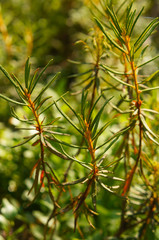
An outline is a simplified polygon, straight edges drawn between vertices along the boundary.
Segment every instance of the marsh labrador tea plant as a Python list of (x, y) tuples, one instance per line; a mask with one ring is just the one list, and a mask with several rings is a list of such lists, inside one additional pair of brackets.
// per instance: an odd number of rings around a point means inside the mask
[[(80, 72), (70, 77), (75, 79), (71, 87), (71, 93), (67, 92), (60, 97), (48, 96), (48, 89), (53, 86), (54, 81), (60, 81), (60, 73), (55, 74), (38, 93), (36, 89), (38, 83), (51, 61), (44, 68), (40, 73), (31, 74), (31, 66), (28, 58), (25, 65), (24, 84), (15, 75), (11, 75), (0, 65), (0, 70), (15, 88), (19, 100), (12, 99), (0, 93), (0, 97), (10, 102), (12, 116), (22, 122), (25, 126), (19, 130), (34, 132), (24, 137), (15, 147), (20, 147), (25, 144), (31, 143), (33, 151), (35, 146), (39, 148), (39, 158), (35, 162), (31, 172), (32, 184), (28, 194), (35, 193), (33, 198), (29, 205), (47, 193), (51, 208), (49, 215), (45, 223), (43, 234), (43, 239), (54, 239), (57, 229), (63, 228), (59, 225), (60, 221), (65, 221), (64, 215), (70, 216), (67, 220), (74, 218), (74, 229), (73, 236), (76, 230), (82, 239), (87, 239), (87, 232), (83, 223), (83, 215), (94, 232), (104, 225), (104, 217), (100, 218), (103, 211), (99, 211), (103, 196), (107, 196), (103, 205), (109, 211), (106, 199), (112, 199), (120, 205), (117, 224), (112, 231), (98, 232), (99, 239), (147, 239), (156, 239), (159, 232), (159, 189), (158, 134), (158, 120), (157, 92), (159, 88), (157, 84), (159, 69), (147, 76), (144, 70), (146, 66), (154, 62), (159, 56), (150, 58), (146, 53), (150, 47), (146, 44), (159, 25), (159, 18), (149, 19), (148, 26), (142, 26), (142, 31), (136, 31), (144, 8), (135, 9), (132, 1), (129, 6), (125, 0), (118, 8), (112, 5), (112, 1), (101, 1), (97, 5), (92, 2), (91, 9), (94, 19), (94, 27), (86, 40), (80, 40), (77, 44), (83, 44), (87, 57), (81, 62), (70, 60)], [(27, 115), (19, 116), (16, 111), (16, 106), (20, 106)], [(55, 116), (51, 120), (47, 118), (47, 111), (52, 111)], [(55, 166), (58, 160), (61, 164), (60, 169)]]

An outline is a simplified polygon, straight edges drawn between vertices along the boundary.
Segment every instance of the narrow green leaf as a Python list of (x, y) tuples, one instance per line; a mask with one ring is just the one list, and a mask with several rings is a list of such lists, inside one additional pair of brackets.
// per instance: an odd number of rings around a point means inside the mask
[(82, 63), (83, 62), (76, 61), (69, 59), (67, 59), (67, 61), (74, 64), (81, 65)]
[(157, 71), (153, 73), (147, 78), (142, 82), (146, 82), (157, 79), (159, 76), (159, 70), (157, 70)]
[(36, 128), (34, 127), (30, 128), (32, 127), (28, 127), (24, 128), (25, 127), (21, 128), (23, 127), (17, 127), (14, 129), (23, 130), (36, 130)]
[(93, 79), (92, 81), (91, 81), (86, 85), (84, 89), (86, 90), (90, 88), (94, 81)]
[(92, 186), (92, 191), (91, 195), (92, 197), (92, 202), (95, 210), (96, 212), (96, 200), (97, 196), (96, 198), (97, 194), (97, 182), (95, 181), (93, 181)]
[(101, 94), (97, 99), (91, 109), (90, 113), (88, 117), (88, 123), (91, 118), (93, 112), (95, 108), (95, 107), (100, 99), (103, 95)]
[(39, 70), (39, 68), (37, 69), (36, 70), (33, 75), (31, 79), (29, 85), (28, 90), (29, 94), (31, 92), (33, 91), (31, 91), (33, 87), (33, 83), (35, 82), (36, 77)]
[(124, 85), (128, 86), (132, 88), (134, 88), (134, 86), (123, 81), (115, 76), (109, 72), (108, 72), (111, 77), (118, 82)]
[[(70, 134), (63, 133), (49, 130), (45, 130), (46, 133), (51, 133), (53, 137), (55, 135), (66, 136), (70, 136)], [(44, 129), (44, 128), (43, 127), (43, 129)], [(50, 137), (50, 139), (51, 139), (51, 138)], [(53, 141), (53, 138), (52, 139)]]
[(48, 126), (54, 127), (52, 125), (60, 119), (60, 117), (58, 117), (56, 118), (50, 122), (45, 124), (44, 127), (48, 128)]
[(126, 19), (127, 19), (126, 24), (126, 35), (129, 35), (129, 33), (128, 33), (131, 28), (131, 26), (132, 26), (136, 11), (136, 9), (128, 15)]
[(37, 110), (42, 107), (42, 106), (45, 102), (51, 98), (53, 97), (51, 96), (44, 98), (38, 105), (35, 110)]
[(95, 20), (98, 26), (104, 34), (106, 37), (111, 43), (111, 44), (121, 51), (125, 53), (127, 52), (119, 45), (114, 41), (110, 34), (106, 33), (106, 31), (105, 31), (103, 26), (99, 20), (95, 18)]
[(63, 148), (61, 144), (60, 146), (63, 152), (68, 158), (68, 159), (73, 160), (73, 161), (78, 163), (82, 166), (90, 170), (92, 170), (89, 166), (75, 158), (75, 157), (70, 156), (69, 154), (65, 152), (64, 148)]
[(145, 92), (159, 89), (159, 86), (151, 88), (147, 88), (139, 91), (144, 92)]
[(143, 115), (140, 115), (140, 120), (141, 118), (142, 123), (145, 128), (150, 134), (156, 138), (158, 138), (158, 136), (151, 130), (147, 124)]
[(11, 115), (18, 120), (22, 122), (28, 123), (29, 124), (33, 124), (34, 119), (28, 119), (30, 120), (26, 119), (23, 119), (19, 118), (19, 117), (16, 113), (13, 107), (11, 107)]
[(12, 147), (13, 148), (23, 145), (28, 142), (36, 136), (38, 135), (36, 134), (38, 133), (34, 134), (29, 137), (28, 138), (28, 139)]
[(155, 114), (159, 114), (159, 112), (152, 109), (146, 109), (142, 108), (141, 111), (145, 111), (150, 112)]
[(126, 2), (127, 4), (127, 0), (124, 0), (120, 5), (117, 10), (116, 13), (117, 14), (121, 9), (124, 5)]
[(3, 73), (13, 85), (17, 88), (18, 88), (17, 84), (16, 83), (6, 70), (0, 65), (0, 69)]
[(142, 45), (151, 34), (157, 26), (158, 24), (159, 26), (159, 22), (157, 17), (156, 19), (155, 19), (147, 26), (139, 37), (134, 44), (135, 50), (136, 53), (137, 51)]
[(36, 165), (36, 167), (35, 178), (33, 184), (28, 193), (28, 195), (32, 192), (33, 188), (36, 194), (37, 191), (37, 187), (38, 183), (37, 175), (39, 178), (39, 174), (38, 171), (40, 171), (40, 160), (42, 159), (39, 159), (36, 163), (33, 168), (33, 170)]
[(110, 104), (112, 107), (114, 109), (118, 112), (122, 114), (125, 114), (130, 113), (135, 111), (133, 110), (126, 110), (124, 111), (117, 107), (116, 108), (116, 104), (115, 106), (114, 104), (110, 102)]
[(59, 157), (66, 160), (69, 160), (69, 158), (60, 152), (55, 149), (49, 142), (45, 140), (46, 146), (47, 149), (54, 154)]
[(112, 97), (107, 100), (105, 102), (101, 108), (98, 112), (96, 116), (91, 124), (91, 129), (93, 129), (92, 138), (94, 136), (98, 127), (99, 121), (102, 113), (105, 107), (108, 103), (113, 97)]
[(119, 39), (121, 43), (124, 43), (124, 40), (122, 38), (120, 33), (119, 32), (112, 23), (110, 20), (109, 22), (114, 33), (117, 38), (118, 39)]
[(155, 140), (152, 136), (148, 131), (144, 131), (144, 132), (151, 141), (158, 145), (159, 145), (159, 142)]
[(36, 195), (38, 192), (38, 182), (39, 178), (40, 166), (40, 161), (38, 161), (38, 164), (36, 170), (34, 184), (33, 185), (35, 193)]
[(39, 75), (35, 80), (33, 86), (30, 91), (30, 95), (32, 93), (36, 85), (43, 74), (53, 60), (52, 58), (48, 63), (43, 69), (40, 73)]
[(106, 178), (107, 178), (119, 181), (125, 181), (125, 180), (117, 177), (111, 176), (101, 173), (99, 173), (99, 176)]
[(23, 103), (27, 104), (28, 106), (27, 101), (28, 103), (26, 96), (25, 96), (20, 88), (17, 88), (15, 89), (18, 95), (22, 102)]
[[(105, 167), (106, 168), (111, 167), (116, 164), (120, 162), (118, 161), (120, 161), (125, 157), (122, 157), (116, 160), (106, 164)], [(103, 170), (102, 169), (102, 171), (103, 171)]]
[(54, 102), (57, 109), (68, 122), (80, 133), (83, 135), (83, 133), (73, 122), (64, 112), (60, 109), (56, 103), (57, 102)]
[(144, 7), (143, 7), (138, 14), (135, 20), (134, 20), (133, 24), (130, 25), (131, 29), (130, 27), (129, 33), (129, 35), (130, 37), (132, 33), (137, 21), (138, 21), (138, 20), (144, 9)]
[(86, 177), (82, 177), (84, 178), (81, 178), (77, 180), (70, 182), (68, 182), (62, 183), (62, 186), (66, 186), (73, 185), (80, 183), (81, 183), (87, 179), (89, 178)]
[(104, 125), (92, 139), (93, 140), (99, 139), (98, 138), (105, 130), (112, 122), (113, 121), (115, 120), (113, 119), (111, 120), (105, 124)]
[(83, 117), (84, 120), (85, 118), (85, 112), (86, 104), (86, 100), (88, 95), (88, 91), (87, 90), (85, 94), (85, 92), (83, 89), (82, 93), (81, 102), (81, 113)]
[(133, 124), (129, 125), (129, 126), (124, 128), (116, 133), (102, 144), (97, 147), (96, 150), (102, 147), (109, 142), (115, 138), (121, 136), (122, 135), (130, 129), (134, 127), (134, 124)]
[[(146, 45), (142, 50), (140, 54), (139, 59), (143, 59), (143, 57), (146, 51), (149, 46), (150, 45)], [(140, 66), (139, 64), (138, 68)]]
[(119, 25), (119, 23), (116, 15), (114, 11), (113, 10), (112, 8), (111, 11), (109, 7), (106, 8), (108, 9), (106, 9), (108, 13), (108, 14), (111, 18), (113, 23), (121, 36), (122, 32), (122, 31)]
[(84, 132), (85, 128), (85, 123), (82, 115), (80, 114), (78, 114), (79, 122), (81, 126), (81, 128)]
[(29, 58), (28, 58), (25, 65), (25, 85), (26, 89), (28, 89), (28, 85), (30, 73), (30, 69)]
[(17, 77), (13, 74), (12, 75), (14, 79), (18, 84), (22, 92), (23, 93), (24, 93), (24, 89), (21, 84)]
[(79, 77), (87, 74), (88, 73), (93, 71), (93, 69), (91, 69), (87, 70), (86, 72), (84, 72), (77, 74), (73, 74), (68, 77), (70, 78), (75, 77)]
[(4, 99), (9, 102), (16, 104), (16, 105), (27, 106), (27, 104), (26, 103), (22, 103), (9, 98), (1, 94), (0, 93), (0, 97)]
[(40, 134), (40, 140), (44, 147), (45, 146), (46, 148), (45, 140), (45, 138), (42, 131)]
[(60, 74), (61, 73), (57, 73), (57, 75), (56, 73), (54, 77), (53, 75), (53, 77), (46, 85), (40, 92), (36, 98), (35, 97), (34, 103), (36, 103), (42, 95), (48, 88), (58, 77)]
[(153, 58), (137, 66), (137, 68), (139, 68), (153, 61), (158, 58), (159, 58), (159, 55), (158, 55)]
[(73, 84), (72, 87), (76, 87), (79, 86), (88, 81), (91, 81), (94, 76), (92, 73), (87, 77), (87, 78), (83, 80), (78, 82), (78, 83)]
[[(56, 101), (57, 103), (60, 99), (61, 101), (61, 97), (59, 98), (55, 101), (49, 105), (40, 112), (39, 116), (46, 111), (55, 104)], [(64, 96), (69, 93), (67, 92), (62, 95), (63, 96)]]
[(61, 98), (64, 102), (71, 110), (74, 114), (79, 121), (79, 116), (69, 103), (62, 97)]
[[(96, 161), (98, 161), (100, 159), (100, 161), (102, 160), (99, 158), (103, 157), (101, 158), (104, 160), (106, 152), (110, 149), (113, 144), (118, 140), (119, 136), (117, 136), (104, 150), (104, 151), (97, 156), (95, 160)], [(98, 164), (99, 164), (99, 163), (98, 162)]]
[[(100, 66), (107, 70), (109, 72), (119, 75), (125, 75), (125, 73), (119, 72), (103, 64), (100, 64)], [(128, 74), (126, 75), (130, 75), (132, 74)]]
[[(90, 0), (91, 4), (92, 6), (93, 4), (93, 6), (97, 11), (99, 13), (105, 18), (105, 15), (97, 6), (92, 0)], [(90, 11), (93, 13), (94, 13), (94, 11)], [(91, 10), (91, 9), (90, 8), (90, 10)]]
[(97, 180), (97, 181), (103, 188), (112, 193), (114, 193), (110, 188), (98, 179)]
[(76, 148), (80, 149), (78, 148), (83, 149), (87, 149), (87, 147), (85, 146), (80, 146), (72, 144), (70, 144), (66, 142), (60, 140), (55, 137), (54, 134), (52, 134), (53, 138), (47, 137), (48, 138), (51, 140), (52, 140), (59, 143), (70, 147)]

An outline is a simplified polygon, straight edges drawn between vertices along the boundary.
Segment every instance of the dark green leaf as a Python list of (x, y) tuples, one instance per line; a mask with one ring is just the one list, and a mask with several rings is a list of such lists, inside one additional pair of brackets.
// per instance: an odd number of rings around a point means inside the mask
[(16, 83), (6, 70), (0, 65), (0, 69), (3, 73), (13, 85), (17, 88), (18, 88), (17, 84)]
[(58, 73), (54, 76), (53, 77), (46, 85), (40, 92), (36, 98), (35, 97), (34, 103), (36, 103), (39, 99), (39, 97), (40, 99), (42, 95), (48, 88), (58, 77), (60, 74), (61, 73)]
[(30, 95), (32, 93), (36, 85), (43, 74), (53, 60), (52, 58), (48, 63), (43, 69), (40, 73), (38, 77), (36, 78), (32, 87), (30, 90)]
[(111, 120), (104, 125), (96, 134), (92, 139), (93, 140), (99, 139), (98, 138), (105, 130), (112, 122), (113, 121), (115, 120), (113, 119)]
[(119, 23), (116, 15), (114, 11), (113, 10), (112, 8), (111, 11), (109, 7), (107, 7), (107, 11), (109, 16), (110, 16), (113, 23), (118, 31), (119, 35), (123, 34), (122, 33), (122, 31), (119, 25)]
[(110, 74), (112, 73), (108, 71), (109, 74), (113, 79), (122, 84), (128, 86), (132, 88), (134, 88), (134, 86), (123, 81), (112, 74)]
[(91, 118), (93, 112), (95, 108), (95, 107), (100, 99), (103, 95), (101, 94), (97, 99), (92, 107), (90, 112), (88, 116), (88, 123)]
[(36, 76), (39, 70), (40, 69), (36, 69), (36, 70), (30, 81), (29, 87), (28, 88), (28, 92), (31, 93), (32, 93), (33, 89), (32, 90), (33, 86), (34, 81), (35, 83)]
[[(70, 147), (76, 148), (80, 149), (78, 148), (83, 149), (87, 149), (87, 147), (85, 146), (79, 146), (72, 144), (70, 144), (66, 142), (60, 140), (55, 137), (54, 134), (52, 134), (53, 138), (48, 137), (49, 139), (59, 143)], [(47, 131), (46, 130), (46, 132), (47, 132)]]
[[(144, 9), (144, 7), (143, 7), (138, 14), (135, 20), (134, 20), (133, 24), (130, 25), (131, 29), (130, 27), (129, 33), (129, 35), (130, 37), (132, 33), (137, 21), (142, 13)], [(134, 17), (132, 20), (133, 22)]]
[(155, 19), (146, 27), (142, 33), (138, 38), (134, 44), (135, 50), (136, 53), (137, 51), (142, 45), (151, 34), (154, 30), (159, 24), (158, 18)]
[(82, 177), (84, 178), (81, 178), (77, 180), (70, 182), (62, 183), (63, 186), (75, 185), (76, 184), (81, 183), (87, 179), (89, 178), (86, 177)]
[(9, 98), (1, 94), (0, 93), (0, 97), (4, 99), (9, 102), (16, 104), (16, 105), (27, 106), (27, 104), (26, 103), (22, 103)]
[(64, 112), (60, 109), (56, 103), (57, 102), (54, 102), (56, 107), (58, 110), (67, 121), (79, 132), (83, 135), (83, 133), (73, 122)]
[[(101, 68), (102, 67), (109, 72), (119, 75), (125, 75), (125, 73), (119, 72), (103, 64), (100, 64)], [(129, 75), (131, 74), (126, 74)]]
[(45, 98), (38, 104), (38, 105), (35, 110), (37, 111), (40, 107), (41, 109), (41, 106), (49, 99), (53, 97), (50, 96)]
[(159, 55), (158, 55), (153, 58), (143, 63), (136, 67), (139, 68), (153, 61), (159, 57)]
[(22, 92), (23, 93), (24, 93), (24, 89), (21, 84), (17, 77), (13, 74), (12, 75), (14, 79), (18, 84)]
[(36, 136), (39, 134), (36, 134), (38, 133), (34, 134), (27, 138), (28, 139), (12, 147), (13, 148), (23, 145), (28, 142)]
[(134, 127), (134, 123), (137, 121), (133, 121), (135, 122), (133, 123), (127, 127), (124, 128), (116, 133), (102, 144), (96, 148), (96, 150), (100, 148), (115, 138), (118, 137), (122, 135), (130, 129)]
[(82, 166), (90, 170), (92, 170), (90, 167), (81, 161), (80, 161), (76, 158), (71, 156), (67, 153), (65, 151), (61, 144), (60, 145), (60, 146), (63, 152), (67, 158), (69, 160), (73, 160), (73, 161), (78, 163)]
[(28, 89), (28, 85), (30, 73), (30, 69), (29, 58), (28, 58), (25, 65), (25, 85), (26, 89)]
[(98, 112), (91, 125), (91, 129), (93, 129), (92, 138), (94, 136), (97, 130), (100, 118), (103, 111), (105, 107), (108, 103), (113, 97), (109, 98), (111, 99), (106, 100), (102, 107), (101, 108)]
[(98, 26), (104, 34), (106, 37), (111, 43), (111, 44), (121, 51), (125, 53), (127, 52), (119, 45), (115, 42), (110, 34), (105, 31), (103, 26), (99, 20), (95, 18), (95, 20)]

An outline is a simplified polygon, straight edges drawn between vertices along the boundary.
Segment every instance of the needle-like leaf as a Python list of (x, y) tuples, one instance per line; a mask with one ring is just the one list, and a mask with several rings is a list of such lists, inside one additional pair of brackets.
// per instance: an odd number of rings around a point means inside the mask
[(22, 103), (14, 100), (5, 96), (5, 95), (0, 94), (0, 97), (4, 99), (9, 102), (16, 104), (16, 105), (27, 106), (27, 104), (26, 103)]
[(34, 103), (36, 103), (39, 99), (39, 97), (40, 99), (42, 95), (48, 88), (58, 77), (60, 74), (61, 73), (57, 73), (57, 75), (56, 73), (54, 77), (53, 75), (53, 77), (46, 85), (40, 92), (36, 98), (35, 97)]

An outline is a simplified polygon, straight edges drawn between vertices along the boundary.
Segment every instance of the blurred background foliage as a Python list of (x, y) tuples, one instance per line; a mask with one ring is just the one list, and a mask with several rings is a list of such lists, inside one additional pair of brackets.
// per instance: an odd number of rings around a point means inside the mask
[[(89, 62), (90, 58), (87, 50), (81, 42), (74, 44), (79, 40), (90, 42), (89, 37), (93, 33), (92, 29), (95, 25), (92, 13), (97, 14), (95, 7), (99, 5), (100, 0), (84, 0), (46, 0), (0, 0), (0, 63), (8, 72), (13, 73), (23, 81), (24, 65), (28, 56), (30, 56), (34, 71), (39, 67), (43, 67), (52, 57), (55, 63), (49, 67), (46, 72), (46, 77), (61, 70), (62, 74), (60, 81), (56, 82), (48, 94), (51, 95), (57, 99), (59, 95), (67, 91), (77, 79), (73, 77), (67, 78), (70, 75), (83, 72), (84, 66), (74, 65), (66, 59)], [(25, 136), (25, 132), (15, 130), (22, 125), (10, 116), (10, 108), (7, 102), (0, 99), (0, 197), (0, 240), (13, 240), (22, 239), (24, 240), (43, 239), (43, 227), (46, 222), (48, 216), (51, 208), (49, 200), (47, 195), (43, 194), (42, 198), (30, 206), (25, 208), (31, 195), (27, 196), (27, 193), (32, 183), (30, 176), (30, 172), (38, 158), (38, 148), (35, 147), (33, 152), (29, 144), (19, 148), (10, 148), (18, 143), (21, 138)], [(102, 240), (109, 236), (113, 235), (119, 225), (120, 199), (115, 196), (108, 196), (106, 191), (101, 190), (98, 201), (99, 206), (98, 211), (100, 215), (95, 218), (97, 228), (95, 231), (90, 228), (84, 218), (79, 219), (87, 240)], [(76, 240), (81, 238), (78, 232), (73, 233), (73, 218), (69, 213), (64, 216), (61, 216), (57, 226), (57, 232), (54, 237), (55, 240), (65, 240), (69, 239)], [(135, 0), (135, 7), (138, 8), (145, 5), (144, 15), (139, 22), (139, 31), (151, 18), (159, 16), (159, 4), (158, 0)], [(8, 96), (16, 96), (11, 85), (1, 73), (0, 76), (0, 93), (4, 93)], [(159, 30), (148, 40), (154, 43), (149, 52), (150, 56), (155, 56), (158, 51)], [(159, 105), (154, 105), (159, 97), (156, 91), (152, 96), (147, 96), (149, 106), (158, 111), (159, 111)], [(59, 170), (59, 176), (63, 174), (63, 168), (67, 169), (57, 157), (48, 155), (54, 162), (54, 167)], [(158, 61), (143, 69), (145, 75), (151, 73), (152, 69), (156, 70)], [(37, 92), (45, 83), (45, 77), (38, 86)], [(120, 5), (122, 1), (114, 0), (113, 5)], [(52, 114), (57, 115), (51, 111), (46, 114), (51, 118)], [(154, 129), (158, 132), (158, 125), (155, 121)], [(125, 239), (136, 239), (133, 232), (133, 238), (129, 238), (125, 235)], [(74, 179), (73, 170), (70, 174)], [(150, 239), (157, 239), (152, 235)], [(117, 238), (106, 238), (114, 240)], [(17, 107), (16, 112), (20, 111)], [(77, 95), (76, 99), (79, 100)]]

